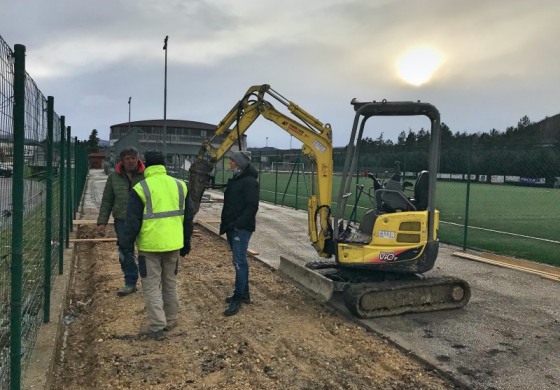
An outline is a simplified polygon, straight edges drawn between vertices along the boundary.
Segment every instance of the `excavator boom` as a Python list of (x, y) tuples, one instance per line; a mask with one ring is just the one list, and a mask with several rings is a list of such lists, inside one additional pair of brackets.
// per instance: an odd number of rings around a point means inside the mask
[[(310, 239), (319, 256), (330, 257), (334, 254), (333, 231), (331, 224), (332, 181), (333, 166), (332, 155), (332, 131), (329, 124), (324, 124), (307, 112), (272, 89), (269, 85), (265, 84), (250, 87), (243, 96), (233, 107), (218, 125), (213, 135), (203, 143), (196, 160), (191, 166), (189, 173), (189, 189), (196, 212), (198, 210), (203, 193), (206, 188), (211, 187), (212, 175), (216, 162), (223, 158), (230, 149), (238, 142), (241, 150), (240, 138), (256, 120), (260, 116), (272, 122), (303, 143), (302, 152), (309, 160), (313, 169), (313, 174), (311, 192), (308, 203), (308, 231)], [(265, 96), (270, 96), (286, 108), (290, 112), (291, 117), (277, 110), (269, 101), (265, 100)], [(225, 137), (218, 147), (213, 147), (213, 141), (220, 136)]]

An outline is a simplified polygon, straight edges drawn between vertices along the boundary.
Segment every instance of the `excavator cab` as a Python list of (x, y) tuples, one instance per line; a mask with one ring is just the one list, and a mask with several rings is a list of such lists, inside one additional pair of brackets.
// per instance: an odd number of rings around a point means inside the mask
[[(360, 102), (352, 100), (356, 113), (349, 143), (333, 220), (335, 249), (335, 264), (308, 263), (305, 267), (315, 272), (311, 275), (282, 258), (280, 269), (285, 268), (292, 279), (324, 301), (328, 300), (336, 293), (342, 293), (347, 309), (357, 317), (368, 318), (414, 312), (426, 312), (463, 307), (470, 300), (470, 288), (467, 282), (453, 277), (427, 277), (423, 274), (432, 269), (438, 255), (439, 243), (437, 236), (439, 221), (439, 213), (435, 208), (435, 187), (440, 148), (440, 116), (438, 110), (430, 104), (417, 102)], [(428, 117), (431, 123), (431, 138), (428, 167), (418, 175), (412, 196), (406, 195), (398, 163), (394, 175), (383, 183), (371, 174), (366, 175), (374, 181), (368, 195), (373, 201), (372, 208), (367, 210), (356, 228), (354, 220), (345, 216), (351, 186), (354, 181), (362, 138), (366, 122), (374, 116), (411, 116), (422, 115)], [(363, 189), (363, 185), (358, 185), (354, 207)]]
[[(436, 259), (439, 245), (437, 234), (439, 213), (435, 209), (435, 193), (436, 175), (431, 175), (427, 172), (437, 172), (440, 147), (440, 116), (438, 111), (432, 104), (417, 102), (359, 102), (354, 99), (351, 103), (356, 113), (347, 151), (335, 213), (333, 225), (340, 228), (334, 232), (337, 245), (336, 261), (340, 264), (372, 270), (379, 270), (406, 273), (422, 273), (431, 269)], [(348, 194), (354, 178), (353, 172), (356, 172), (356, 165), (359, 160), (360, 146), (366, 124), (370, 118), (378, 116), (419, 116), (427, 116), (431, 124), (431, 137), (428, 170), (420, 173), (415, 184), (413, 196), (406, 196), (401, 180), (402, 175), (397, 161), (394, 175), (379, 188), (374, 191), (375, 206), (366, 212), (360, 224), (359, 232), (368, 235), (369, 243), (360, 246), (358, 256), (356, 244), (364, 242), (364, 237), (360, 237), (355, 243), (343, 234), (350, 221), (345, 220), (344, 213), (347, 207)]]

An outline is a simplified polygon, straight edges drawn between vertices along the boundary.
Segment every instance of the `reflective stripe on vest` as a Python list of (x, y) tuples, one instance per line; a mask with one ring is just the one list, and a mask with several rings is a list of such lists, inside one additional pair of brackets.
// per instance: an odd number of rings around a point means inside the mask
[(144, 194), (146, 198), (145, 203), (145, 213), (143, 217), (144, 220), (180, 216), (184, 215), (185, 199), (184, 189), (180, 180), (174, 179), (177, 185), (179, 194), (179, 209), (170, 211), (162, 212), (158, 212), (154, 213), (153, 210), (152, 199), (151, 195), (150, 190), (145, 180), (141, 181), (140, 184), (143, 190)]

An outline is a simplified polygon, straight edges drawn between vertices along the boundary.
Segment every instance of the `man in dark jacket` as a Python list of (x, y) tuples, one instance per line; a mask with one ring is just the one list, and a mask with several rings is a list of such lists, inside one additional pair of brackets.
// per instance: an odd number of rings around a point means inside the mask
[(250, 303), (249, 284), (249, 268), (246, 255), (250, 238), (256, 227), (256, 215), (259, 203), (259, 185), (257, 181), (258, 173), (251, 164), (251, 154), (247, 151), (238, 151), (232, 153), (230, 157), (230, 168), (233, 172), (233, 177), (229, 179), (225, 190), (223, 207), (221, 217), (220, 234), (226, 233), (227, 240), (231, 249), (235, 271), (235, 286), (233, 295), (226, 298), (228, 306), (224, 313), (227, 317), (236, 314), (239, 310), (242, 303)]
[[(103, 193), (100, 209), (97, 221), (98, 232), (101, 236), (105, 235), (106, 226), (112, 212), (114, 219), (114, 227), (118, 240), (124, 229), (127, 205), (129, 194), (133, 186), (145, 178), (143, 174), (145, 168), (143, 163), (139, 158), (139, 153), (137, 149), (133, 147), (126, 147), (120, 153), (120, 161), (115, 168), (115, 171), (109, 174)], [(121, 297), (128, 295), (137, 291), (138, 269), (135, 256), (133, 251), (127, 258), (119, 249), (119, 260), (124, 276), (124, 287), (116, 294)]]

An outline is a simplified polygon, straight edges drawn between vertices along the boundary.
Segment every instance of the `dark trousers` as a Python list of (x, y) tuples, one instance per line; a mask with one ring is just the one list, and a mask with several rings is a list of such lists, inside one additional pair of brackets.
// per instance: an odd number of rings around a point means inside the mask
[[(127, 256), (126, 256), (119, 250), (119, 260), (122, 270), (124, 274), (124, 281), (126, 285), (135, 286), (137, 282), (138, 278), (138, 269), (136, 257), (133, 253)], [(115, 230), (118, 240), (124, 231), (125, 221), (120, 219), (114, 219), (114, 226)]]
[(227, 240), (232, 251), (232, 260), (235, 270), (235, 285), (234, 296), (240, 298), (248, 295), (249, 287), (249, 268), (246, 255), (250, 238), (252, 234), (252, 232), (245, 230), (235, 230), (226, 232)]

